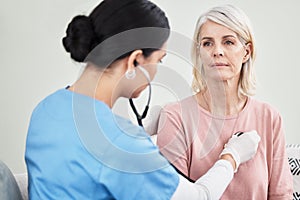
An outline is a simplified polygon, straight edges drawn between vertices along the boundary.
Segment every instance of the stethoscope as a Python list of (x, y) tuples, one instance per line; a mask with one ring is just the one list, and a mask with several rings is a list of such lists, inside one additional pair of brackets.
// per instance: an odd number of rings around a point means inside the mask
[(142, 112), (141, 116), (138, 112), (133, 102), (132, 98), (129, 99), (129, 102), (132, 109), (137, 119), (139, 126), (141, 126), (143, 127), (142, 121), (146, 116), (148, 111), (151, 98), (151, 83), (150, 76), (147, 70), (146, 70), (142, 67), (138, 65), (137, 68), (140, 69), (146, 78), (149, 84), (148, 85), (149, 87), (148, 100), (143, 112)]

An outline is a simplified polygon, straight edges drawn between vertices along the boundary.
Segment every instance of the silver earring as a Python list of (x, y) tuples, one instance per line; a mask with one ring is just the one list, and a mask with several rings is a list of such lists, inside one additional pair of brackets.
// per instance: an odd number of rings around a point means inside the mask
[(129, 79), (134, 79), (136, 75), (136, 73), (135, 69), (131, 70), (127, 70), (125, 74), (126, 78)]

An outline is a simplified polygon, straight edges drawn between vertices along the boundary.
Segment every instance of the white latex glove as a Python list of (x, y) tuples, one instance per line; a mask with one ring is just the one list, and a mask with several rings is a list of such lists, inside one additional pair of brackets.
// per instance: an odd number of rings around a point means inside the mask
[(255, 153), (257, 152), (258, 144), (260, 140), (260, 137), (255, 130), (251, 130), (253, 131), (245, 132), (239, 136), (233, 135), (225, 146), (220, 156), (225, 154), (229, 154), (232, 156), (235, 161), (236, 165), (235, 172), (236, 172), (240, 164), (245, 162), (249, 160), (254, 157)]
[(148, 134), (152, 136), (152, 135), (156, 135), (158, 130), (158, 123), (160, 115), (160, 114), (162, 107), (158, 105), (156, 105), (152, 107), (151, 106), (148, 112), (147, 116), (143, 122), (143, 125), (145, 130)]

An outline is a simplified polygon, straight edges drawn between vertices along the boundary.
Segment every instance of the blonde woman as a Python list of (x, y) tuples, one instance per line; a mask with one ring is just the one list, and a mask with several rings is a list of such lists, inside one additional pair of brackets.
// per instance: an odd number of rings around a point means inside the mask
[(233, 180), (220, 199), (245, 199), (249, 200), (280, 199), (292, 199), (292, 180), (285, 150), (285, 138), (281, 116), (278, 111), (268, 104), (257, 100), (251, 97), (255, 90), (254, 63), (255, 55), (255, 43), (251, 26), (248, 18), (243, 11), (233, 5), (226, 5), (212, 8), (199, 17), (196, 27), (194, 37), (195, 42), (192, 48), (192, 59), (194, 66), (194, 78), (193, 83), (194, 95), (175, 103), (167, 105), (161, 113), (158, 128), (158, 135), (157, 142), (163, 155), (181, 172), (192, 180), (196, 180), (204, 174), (217, 161), (226, 141), (231, 137), (233, 133), (238, 133), (256, 129), (262, 140), (258, 148), (258, 152), (253, 159), (241, 165), (235, 175)]

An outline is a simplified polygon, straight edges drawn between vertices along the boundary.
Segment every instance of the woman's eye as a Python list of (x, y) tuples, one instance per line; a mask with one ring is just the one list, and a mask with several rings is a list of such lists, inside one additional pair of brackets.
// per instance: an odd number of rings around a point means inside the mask
[(202, 45), (205, 46), (211, 46), (212, 44), (213, 43), (206, 41), (208, 42), (203, 42)]
[(228, 40), (224, 42), (226, 43), (224, 44), (229, 45), (233, 45), (234, 43), (232, 41)]

